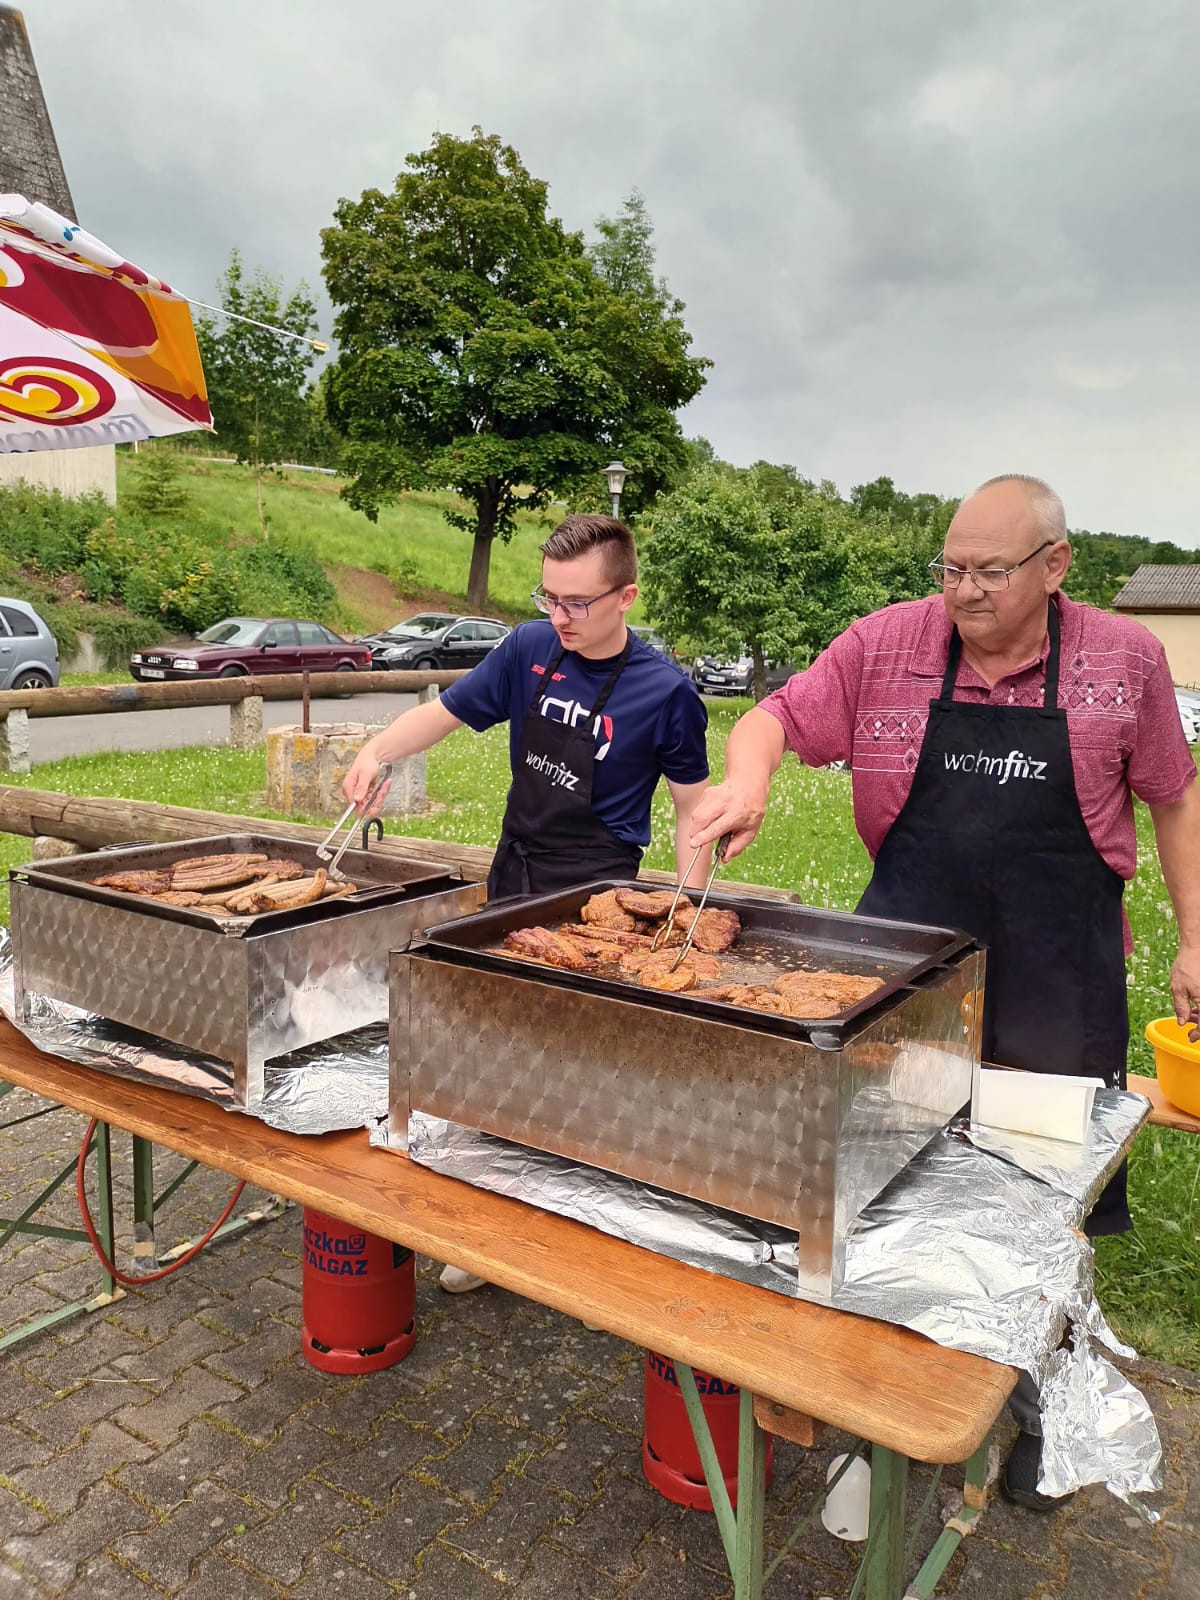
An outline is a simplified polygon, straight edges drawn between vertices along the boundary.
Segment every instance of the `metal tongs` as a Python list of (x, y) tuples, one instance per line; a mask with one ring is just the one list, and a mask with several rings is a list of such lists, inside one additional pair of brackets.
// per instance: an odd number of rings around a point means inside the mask
[[(683, 944), (669, 971), (675, 972), (690, 951), (700, 914), (704, 909), (718, 868), (724, 863), (726, 851), (731, 841), (732, 833), (725, 833), (717, 842), (707, 880)], [(666, 917), (651, 943), (651, 952), (655, 951), (668, 936), (674, 924), (675, 912), (684, 890), (684, 883), (680, 882)], [(690, 876), (704, 847), (700, 845), (694, 854), (684, 879)]]
[[(330, 831), (316, 848), (316, 855), (320, 860), (328, 863), (326, 870), (328, 878), (335, 882), (346, 882), (346, 875), (339, 870), (339, 862), (354, 838), (358, 816), (368, 817), (381, 789), (391, 776), (392, 763), (381, 763), (375, 781), (361, 805), (361, 813), (359, 809), (360, 802), (351, 802)], [(334, 853), (332, 848), (334, 839), (349, 821), (345, 838)]]

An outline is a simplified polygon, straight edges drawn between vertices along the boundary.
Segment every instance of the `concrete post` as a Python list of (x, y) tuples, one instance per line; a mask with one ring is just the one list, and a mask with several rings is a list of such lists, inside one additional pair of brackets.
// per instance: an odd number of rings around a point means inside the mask
[(263, 722), (263, 699), (259, 696), (249, 696), (244, 699), (230, 703), (230, 748), (240, 751), (252, 751), (262, 745), (264, 739)]
[(437, 684), (427, 684), (417, 692), (417, 704), (424, 704), (437, 701), (440, 697), (440, 690)]
[(18, 775), (27, 774), (31, 767), (28, 715), (24, 709), (12, 709), (5, 713), (0, 712), (0, 771)]

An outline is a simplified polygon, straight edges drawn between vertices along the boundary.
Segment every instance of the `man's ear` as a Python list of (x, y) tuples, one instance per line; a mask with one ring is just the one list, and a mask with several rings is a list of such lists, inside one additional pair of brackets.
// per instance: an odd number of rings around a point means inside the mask
[(1056, 593), (1064, 581), (1071, 563), (1072, 551), (1068, 541), (1064, 539), (1057, 542), (1047, 554), (1045, 568), (1046, 580), (1045, 585), (1047, 594)]

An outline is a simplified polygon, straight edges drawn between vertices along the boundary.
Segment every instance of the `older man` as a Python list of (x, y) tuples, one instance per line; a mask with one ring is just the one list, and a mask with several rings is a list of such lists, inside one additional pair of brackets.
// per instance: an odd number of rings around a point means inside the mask
[[(875, 866), (858, 908), (864, 914), (962, 928), (988, 946), (984, 1058), (1033, 1071), (1082, 1074), (1124, 1087), (1128, 1028), (1124, 957), (1132, 949), (1121, 896), (1137, 865), (1132, 796), (1150, 806), (1161, 864), (1177, 918), (1180, 947), (1169, 978), (1178, 1021), (1200, 1022), (1200, 785), (1182, 730), (1162, 645), (1137, 623), (1068, 600), (1060, 591), (1071, 557), (1061, 501), (1043, 481), (1016, 475), (992, 479), (961, 504), (932, 569), (942, 595), (888, 607), (851, 625), (812, 665), (739, 721), (728, 743), (725, 782), (709, 792), (694, 812), (693, 846), (732, 830), (731, 857), (750, 844), (763, 820), (772, 776), (789, 746), (807, 764), (852, 763), (855, 824)], [(1055, 1504), (1037, 1492), (1041, 1434), (1035, 1392), (1026, 1380), (1013, 1404), (1021, 1432), (1005, 1470), (1010, 1497), (1041, 1510)], [(1090, 1233), (1118, 1232), (1130, 1226), (1123, 1169), (1092, 1213)]]

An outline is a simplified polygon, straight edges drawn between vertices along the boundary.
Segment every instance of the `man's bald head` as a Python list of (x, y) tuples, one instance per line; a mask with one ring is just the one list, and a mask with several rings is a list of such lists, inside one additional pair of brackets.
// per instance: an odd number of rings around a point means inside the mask
[(1001, 491), (1015, 503), (1021, 499), (1037, 520), (1040, 538), (1056, 541), (1068, 538), (1063, 504), (1060, 497), (1044, 480), (1025, 474), (1004, 474), (989, 479), (975, 490), (969, 499), (994, 491)]

